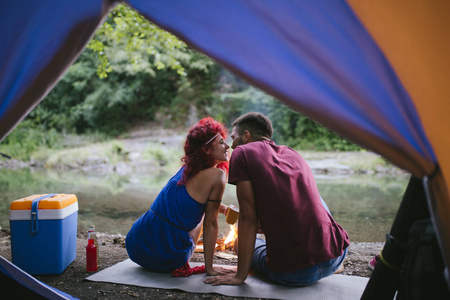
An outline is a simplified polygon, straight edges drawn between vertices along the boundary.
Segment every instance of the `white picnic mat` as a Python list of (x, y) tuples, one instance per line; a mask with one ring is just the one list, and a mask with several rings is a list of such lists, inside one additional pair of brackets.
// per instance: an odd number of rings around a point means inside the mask
[[(250, 274), (245, 284), (238, 286), (212, 286), (203, 282), (206, 277), (206, 274), (193, 275), (188, 277), (178, 278), (171, 277), (171, 274), (161, 273), (156, 273), (146, 270), (128, 259), (113, 266), (98, 272), (86, 278), (87, 280), (155, 288), (168, 289), (178, 289), (186, 292), (199, 293), (215, 293), (228, 296), (237, 297), (247, 297), (277, 299), (306, 299), (310, 300), (323, 299), (343, 300), (356, 299), (360, 299), (369, 279), (363, 277), (340, 275), (333, 275), (326, 278), (322, 279), (317, 283), (308, 287), (295, 288), (282, 286), (270, 283), (257, 273)], [(190, 263), (191, 267), (202, 265), (199, 263)], [(231, 266), (221, 265), (220, 266), (226, 268)]]

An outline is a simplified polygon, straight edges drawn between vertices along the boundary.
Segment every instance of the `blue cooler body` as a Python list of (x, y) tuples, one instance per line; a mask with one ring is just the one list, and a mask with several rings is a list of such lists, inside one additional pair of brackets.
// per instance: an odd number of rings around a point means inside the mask
[(76, 254), (78, 204), (76, 196), (72, 194), (50, 194), (48, 195), (35, 195), (13, 201), (10, 206), (11, 253), (13, 263), (25, 271), (33, 275), (41, 275), (60, 274), (75, 260)]

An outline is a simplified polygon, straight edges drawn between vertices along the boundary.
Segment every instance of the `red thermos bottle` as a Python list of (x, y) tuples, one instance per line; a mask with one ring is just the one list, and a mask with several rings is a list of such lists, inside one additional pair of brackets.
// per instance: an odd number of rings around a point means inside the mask
[(90, 231), (88, 234), (88, 244), (86, 248), (86, 253), (87, 271), (89, 272), (93, 271), (97, 271), (97, 247), (96, 247), (94, 239)]

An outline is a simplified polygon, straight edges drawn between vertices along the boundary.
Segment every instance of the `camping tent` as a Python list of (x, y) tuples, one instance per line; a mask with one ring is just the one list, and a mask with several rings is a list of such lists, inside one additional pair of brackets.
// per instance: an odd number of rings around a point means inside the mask
[[(40, 299), (63, 300), (72, 300), (79, 299), (54, 288), (49, 286), (33, 277), (7, 260), (2, 256), (0, 256), (0, 281), (2, 284), (2, 295), (12, 297), (16, 299), (33, 299), (37, 300)], [(14, 291), (14, 293), (7, 293), (10, 291)]]
[[(185, 1), (169, 0), (159, 1), (130, 0), (125, 1), (151, 21), (174, 34), (251, 83), (352, 141), (381, 155), (419, 178), (424, 178), (429, 206), (446, 265), (450, 265), (450, 179), (450, 157), (445, 154), (450, 145), (450, 118), (446, 117), (450, 109), (450, 87), (447, 83), (450, 73), (450, 55), (446, 54), (450, 44), (449, 24), (450, 2), (445, 0), (425, 1), (418, 0), (402, 1), (381, 0), (371, 2), (352, 0), (285, 1), (245, 0), (205, 0)], [(0, 2), (0, 139), (4, 138), (42, 99), (77, 57), (107, 13), (116, 3), (111, 0), (48, 0), (44, 1), (17, 0)]]

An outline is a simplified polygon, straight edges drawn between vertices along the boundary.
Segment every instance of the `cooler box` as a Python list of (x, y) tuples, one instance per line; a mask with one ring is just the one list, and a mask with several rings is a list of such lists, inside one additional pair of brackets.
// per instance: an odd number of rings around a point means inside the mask
[(10, 222), (12, 262), (25, 271), (33, 275), (56, 274), (62, 273), (76, 258), (77, 225), (78, 207), (77, 197), (72, 194), (45, 194), (43, 195), (34, 195), (13, 201), (10, 206)]

